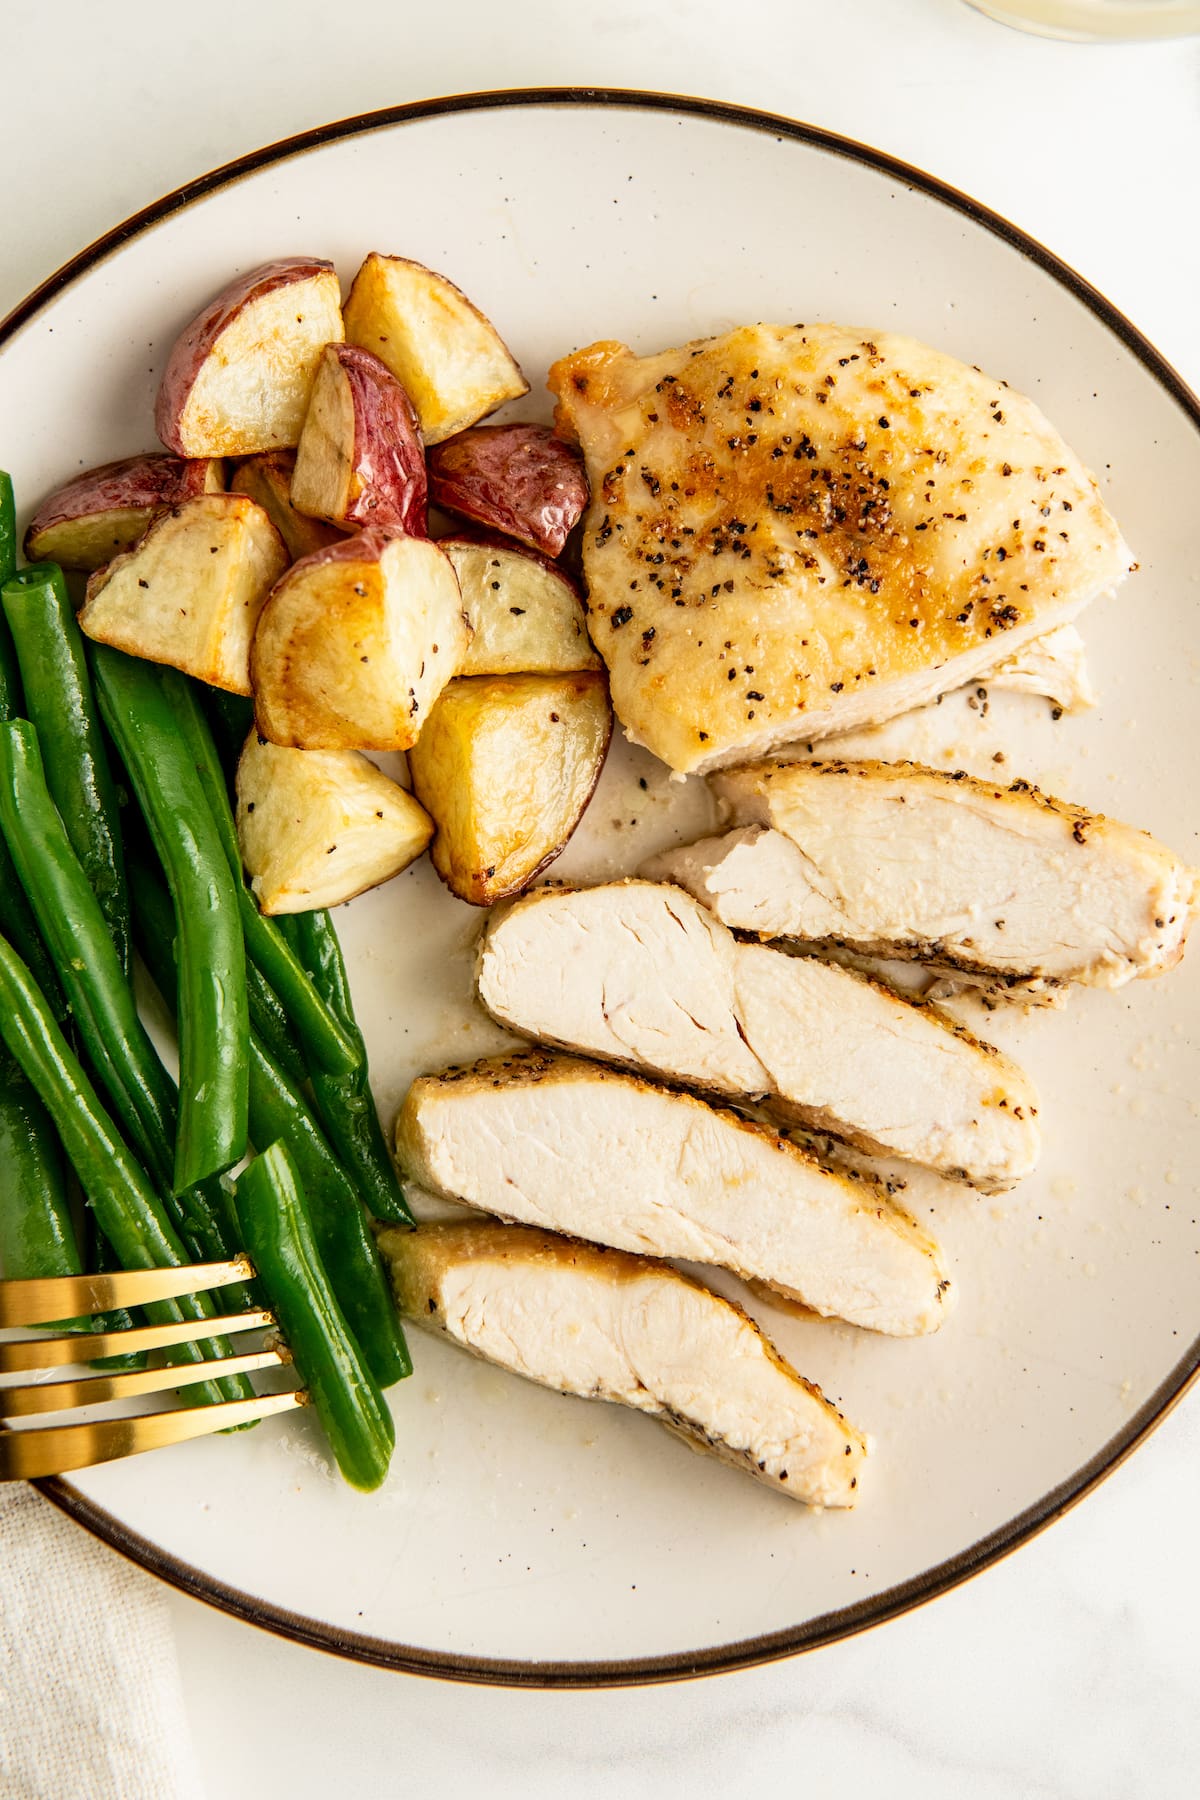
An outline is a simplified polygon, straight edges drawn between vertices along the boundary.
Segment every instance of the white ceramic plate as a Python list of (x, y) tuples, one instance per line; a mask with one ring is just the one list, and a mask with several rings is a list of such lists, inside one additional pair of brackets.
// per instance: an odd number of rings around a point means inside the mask
[[(645, 1419), (540, 1391), (415, 1334), (416, 1375), (393, 1393), (399, 1447), (386, 1489), (363, 1499), (335, 1479), (308, 1421), (291, 1417), (236, 1441), (206, 1441), (92, 1472), (48, 1490), (74, 1516), (171, 1581), (269, 1627), (368, 1660), (466, 1678), (556, 1683), (663, 1678), (746, 1663), (826, 1641), (925, 1599), (1023, 1540), (1110, 1469), (1184, 1388), (1200, 1360), (1200, 1251), (1195, 1196), (1200, 951), (1168, 980), (1074, 998), (1066, 1011), (992, 1023), (1041, 1084), (1047, 1144), (1041, 1172), (1009, 1197), (979, 1202), (959, 1188), (913, 1195), (953, 1257), (961, 1303), (940, 1336), (908, 1343), (755, 1309), (795, 1362), (874, 1436), (876, 1451), (857, 1512), (817, 1516), (682, 1448)], [(755, 319), (830, 318), (914, 334), (1031, 392), (1094, 469), (1143, 566), (1137, 578), (1084, 622), (1103, 705), (1089, 717), (1053, 724), (1043, 702), (1014, 700), (988, 714), (946, 711), (929, 754), (976, 759), (1004, 743), (1012, 770), (1148, 827), (1197, 862), (1192, 771), (1200, 755), (1195, 498), (1200, 492), (1200, 412), (1184, 386), (1112, 308), (1022, 234), (918, 173), (815, 130), (725, 107), (652, 97), (561, 92), (442, 101), (348, 122), (258, 154), (166, 200), (82, 255), (0, 328), (0, 445), (26, 507), (74, 469), (149, 446), (156, 377), (181, 323), (235, 271), (296, 250), (332, 256), (347, 279), (369, 248), (399, 251), (447, 272), (496, 320), (534, 383), (522, 413), (547, 410), (541, 381), (554, 356), (597, 337), (622, 337), (646, 351)], [(415, 1072), (490, 1050), (500, 1037), (471, 1007), (469, 948), (479, 915), (447, 897), (425, 863), (339, 914), (383, 1108), (389, 1114)], [(586, 825), (555, 874), (615, 873), (706, 818), (698, 784), (670, 784), (648, 756), (615, 750)]]

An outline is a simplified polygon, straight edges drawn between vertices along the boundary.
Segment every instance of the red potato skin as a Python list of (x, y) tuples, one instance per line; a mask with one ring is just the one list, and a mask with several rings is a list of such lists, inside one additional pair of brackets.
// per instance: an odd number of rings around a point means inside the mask
[(146, 509), (148, 525), (153, 511), (172, 506), (185, 499), (212, 490), (211, 472), (215, 458), (187, 459), (157, 451), (120, 459), (86, 471), (48, 497), (37, 511), (26, 532), (23, 547), (27, 561), (40, 560), (39, 538), (54, 528), (106, 512)]
[(159, 440), (170, 450), (181, 454), (184, 448), (178, 426), (193, 383), (219, 336), (248, 302), (290, 283), (335, 271), (332, 263), (325, 259), (294, 257), (274, 260), (244, 274), (229, 285), (185, 327), (170, 352), (156, 400), (155, 427)]
[(359, 492), (348, 509), (345, 524), (397, 528), (412, 536), (427, 537), (428, 486), (425, 451), (417, 413), (404, 387), (377, 356), (358, 345), (330, 345), (324, 354), (337, 361), (351, 389), (355, 427), (353, 467), (360, 484)]
[(430, 500), (441, 508), (470, 519), (551, 558), (557, 557), (588, 503), (589, 491), (580, 450), (556, 437), (548, 427), (524, 422), (504, 425), (472, 427), (431, 448), (428, 453)]

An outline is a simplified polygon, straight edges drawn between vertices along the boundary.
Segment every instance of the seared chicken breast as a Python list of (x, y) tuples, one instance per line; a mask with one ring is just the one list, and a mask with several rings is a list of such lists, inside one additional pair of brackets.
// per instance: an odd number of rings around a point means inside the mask
[(841, 966), (738, 940), (713, 916), (679, 888), (629, 880), (583, 890), (543, 888), (493, 916), (481, 945), (478, 982), (481, 1001), (498, 1021), (525, 1035), (724, 1094), (769, 1097), (780, 1115), (846, 1138), (861, 1148), (907, 1158), (989, 1190), (1008, 1186), (1033, 1169), (1039, 1146), (1036, 1094), (1019, 1068), (931, 1007), (900, 998), (887, 988)]
[(712, 1453), (789, 1497), (820, 1507), (853, 1505), (867, 1448), (863, 1438), (814, 1386), (797, 1373), (742, 1310), (663, 1264), (521, 1228), (485, 1222), (383, 1230), (378, 1242), (390, 1266), (398, 1307), (410, 1320), (511, 1371), (563, 1393), (625, 1404), (661, 1421), (695, 1448)]
[(713, 788), (728, 814), (731, 831), (652, 859), (644, 873), (678, 882), (730, 926), (769, 935), (829, 941), (871, 953), (906, 955), (952, 967), (1018, 979), (1033, 976), (1111, 988), (1170, 968), (1180, 959), (1197, 901), (1197, 874), (1146, 833), (1044, 794), (1023, 779), (1003, 786), (917, 764), (868, 762), (762, 763), (714, 777)]
[(949, 1284), (938, 1246), (874, 1182), (836, 1173), (778, 1134), (694, 1097), (579, 1059), (531, 1052), (420, 1078), (410, 1088), (397, 1120), (396, 1149), (403, 1171), (421, 1187), (495, 1215), (626, 1250), (713, 1264), (774, 1287), (814, 1311), (896, 1336), (936, 1330), (947, 1313)]
[(550, 372), (558, 429), (582, 443), (592, 488), (583, 542), (591, 636), (609, 667), (614, 708), (629, 734), (678, 772), (705, 771), (760, 756), (793, 739), (815, 740), (885, 719), (989, 672), (1029, 641), (1068, 621), (1127, 572), (1131, 557), (1093, 479), (1034, 404), (997, 379), (909, 338), (832, 325), (757, 325), (644, 358), (616, 342), (600, 342), (563, 358)]

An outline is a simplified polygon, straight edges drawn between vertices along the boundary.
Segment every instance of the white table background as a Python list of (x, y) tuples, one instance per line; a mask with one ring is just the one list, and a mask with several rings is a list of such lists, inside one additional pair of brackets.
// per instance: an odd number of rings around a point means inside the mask
[[(566, 0), (461, 0), (446, 6), (363, 0), (339, 10), (313, 0), (244, 0), (230, 11), (144, 0), (3, 0), (4, 81), (0, 150), (0, 315), (83, 244), (163, 192), (229, 158), (315, 124), (393, 103), (464, 90), (550, 84), (660, 87), (773, 109), (861, 138), (947, 179), (1028, 229), (1099, 286), (1200, 387), (1200, 42), (1081, 49), (1017, 36), (950, 0), (611, 0), (589, 7)], [(734, 1781), (940, 1800), (1166, 1800), (1200, 1791), (1200, 1664), (1197, 1659), (1199, 1391), (1084, 1505), (1009, 1560), (923, 1610), (852, 1641), (755, 1672), (625, 1693), (537, 1694), (457, 1687), (362, 1668), (276, 1641), (179, 1596), (171, 1600), (199, 1767), (214, 1800), (326, 1797), (348, 1782), (372, 1792), (575, 1797), (709, 1794)]]

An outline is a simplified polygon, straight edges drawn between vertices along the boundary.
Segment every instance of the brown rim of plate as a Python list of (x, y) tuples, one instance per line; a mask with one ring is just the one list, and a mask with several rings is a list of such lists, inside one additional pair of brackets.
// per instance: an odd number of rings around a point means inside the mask
[[(877, 1595), (787, 1629), (703, 1650), (624, 1660), (536, 1661), (488, 1658), (433, 1651), (344, 1630), (257, 1599), (168, 1554), (59, 1478), (34, 1484), (60, 1509), (132, 1561), (181, 1591), (244, 1621), (304, 1645), (368, 1664), (442, 1679), (530, 1688), (600, 1688), (656, 1683), (744, 1669), (837, 1641), (902, 1614), (948, 1591), (1004, 1557), (1068, 1511), (1113, 1471), (1161, 1421), (1200, 1373), (1200, 1336), (1126, 1425), (1066, 1480), (1002, 1526), (946, 1561)], [(0, 321), (0, 350), (54, 297), (133, 238), (193, 203), (271, 164), (349, 137), (415, 120), (503, 107), (587, 107), (660, 111), (690, 115), (799, 142), (874, 170), (938, 201), (1009, 244), (1068, 290), (1125, 345), (1200, 431), (1200, 399), (1129, 320), (1088, 282), (1028, 234), (958, 190), (901, 160), (837, 134), (778, 115), (713, 100), (634, 90), (579, 88), (531, 88), (448, 96), (376, 110), (310, 130), (244, 155), (175, 190), (112, 229), (63, 265)]]

